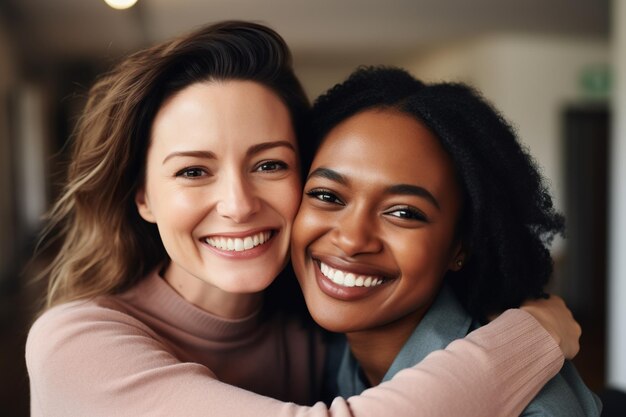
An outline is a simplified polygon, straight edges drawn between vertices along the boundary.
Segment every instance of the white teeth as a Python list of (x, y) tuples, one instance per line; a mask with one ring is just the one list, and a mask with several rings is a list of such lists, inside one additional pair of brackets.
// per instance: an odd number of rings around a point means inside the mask
[(335, 270), (332, 280), (337, 284), (341, 285), (344, 284), (344, 276), (343, 272), (339, 270)]
[(222, 250), (231, 251), (243, 251), (251, 249), (264, 243), (270, 238), (272, 232), (259, 232), (259, 233), (243, 238), (236, 238), (214, 237), (206, 238), (205, 241), (209, 245)]
[(347, 287), (370, 287), (377, 286), (383, 283), (383, 279), (370, 276), (363, 276), (361, 275), (357, 276), (352, 273), (335, 269), (321, 262), (319, 263), (320, 270), (324, 276), (336, 284)]
[(355, 278), (354, 274), (350, 273), (349, 273), (345, 275), (344, 281), (344, 285), (348, 287), (351, 287), (355, 285)]

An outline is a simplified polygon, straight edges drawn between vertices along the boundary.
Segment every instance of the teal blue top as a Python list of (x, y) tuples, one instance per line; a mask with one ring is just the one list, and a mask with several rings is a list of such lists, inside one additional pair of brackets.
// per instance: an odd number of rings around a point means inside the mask
[[(478, 325), (459, 303), (450, 289), (444, 286), (431, 307), (398, 354), (382, 381), (390, 380), (398, 371), (418, 363), (433, 351), (443, 349), (452, 341), (463, 337)], [(560, 373), (551, 379), (524, 411), (521, 416), (588, 417), (599, 416), (602, 408), (599, 398), (586, 387), (573, 365), (566, 361)], [(358, 363), (350, 351), (346, 343), (339, 343), (334, 347), (342, 350), (341, 357), (338, 357), (339, 366), (337, 372), (336, 386), (332, 381), (330, 385), (344, 398), (359, 394), (369, 387)]]

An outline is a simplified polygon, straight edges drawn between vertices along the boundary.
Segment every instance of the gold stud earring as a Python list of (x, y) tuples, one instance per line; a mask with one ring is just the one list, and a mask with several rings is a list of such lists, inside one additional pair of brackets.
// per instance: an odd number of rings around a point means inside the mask
[(456, 265), (459, 269), (463, 267), (464, 263), (462, 259), (457, 259), (456, 261)]

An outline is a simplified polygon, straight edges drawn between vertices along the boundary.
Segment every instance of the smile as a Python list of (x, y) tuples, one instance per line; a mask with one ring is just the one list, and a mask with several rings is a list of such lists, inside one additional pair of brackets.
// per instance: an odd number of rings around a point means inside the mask
[(263, 231), (248, 236), (242, 237), (211, 236), (204, 239), (204, 242), (213, 247), (225, 251), (231, 251), (240, 252), (250, 250), (267, 242), (272, 236), (272, 231)]
[(385, 281), (379, 277), (364, 275), (357, 275), (353, 273), (333, 268), (319, 261), (319, 267), (322, 275), (338, 285), (346, 287), (374, 287), (382, 284)]

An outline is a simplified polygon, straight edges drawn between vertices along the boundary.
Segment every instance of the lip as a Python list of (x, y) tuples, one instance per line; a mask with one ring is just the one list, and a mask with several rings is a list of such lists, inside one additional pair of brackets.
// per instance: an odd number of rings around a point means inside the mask
[[(280, 233), (280, 229), (274, 228), (258, 228), (239, 232), (231, 232), (217, 233), (203, 236), (198, 240), (202, 246), (220, 257), (230, 259), (251, 259), (260, 256), (270, 249), (274, 245), (276, 238)], [(268, 240), (263, 243), (251, 249), (240, 251), (223, 250), (209, 244), (204, 240), (208, 238), (218, 237), (241, 238), (256, 234), (261, 232), (270, 232), (271, 234)]]
[[(339, 258), (331, 258), (311, 257), (315, 274), (317, 284), (321, 291), (328, 296), (343, 301), (354, 301), (365, 298), (387, 287), (389, 283), (395, 279), (395, 275), (386, 270), (368, 265), (348, 262)], [(323, 275), (320, 269), (320, 261), (328, 265), (333, 268), (356, 274), (363, 275), (376, 276), (383, 279), (384, 283), (371, 287), (358, 286), (349, 287), (343, 286), (335, 283)]]
[(240, 238), (256, 234), (261, 232), (268, 231), (273, 233), (273, 234), (278, 232), (278, 227), (257, 227), (259, 228), (250, 229), (243, 231), (218, 232), (202, 236), (200, 239), (204, 239), (212, 237), (236, 237)]

